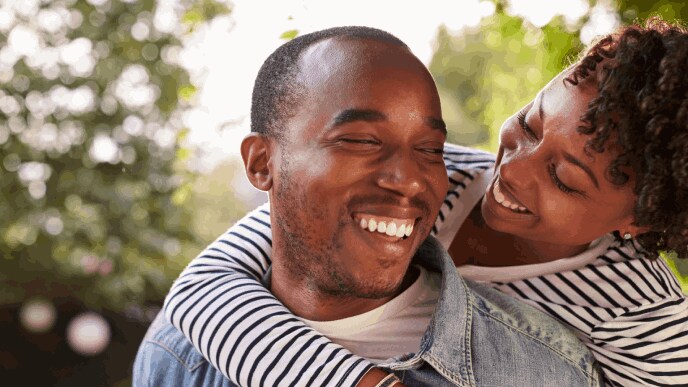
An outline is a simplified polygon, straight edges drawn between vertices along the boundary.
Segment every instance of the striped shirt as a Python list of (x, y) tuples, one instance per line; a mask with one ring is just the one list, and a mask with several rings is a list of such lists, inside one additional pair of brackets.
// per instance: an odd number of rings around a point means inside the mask
[[(205, 358), (232, 381), (243, 386), (355, 385), (373, 364), (328, 340), (295, 317), (261, 285), (260, 280), (270, 264), (271, 242), (269, 207), (265, 204), (242, 219), (192, 261), (174, 284), (165, 302), (166, 317), (186, 336)], [(598, 255), (581, 267), (507, 282), (494, 282), (490, 285), (539, 309), (568, 325), (590, 349), (605, 372), (607, 384), (611, 386), (655, 385), (688, 385), (688, 302), (676, 279), (663, 261), (646, 259), (636, 244), (607, 237), (601, 250), (598, 245), (593, 252)], [(447, 144), (445, 148), (445, 163), (449, 176), (450, 187), (433, 230), (441, 241), (446, 229), (457, 230), (484, 191), (494, 163), (494, 156), (485, 152)]]

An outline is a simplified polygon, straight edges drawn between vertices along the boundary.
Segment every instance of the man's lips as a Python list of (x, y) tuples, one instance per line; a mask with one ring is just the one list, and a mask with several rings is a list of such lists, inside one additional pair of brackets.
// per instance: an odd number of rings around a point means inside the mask
[(352, 215), (353, 219), (361, 229), (366, 230), (371, 233), (382, 234), (392, 237), (403, 238), (409, 237), (412, 233), (416, 222), (425, 215), (424, 211), (411, 207), (383, 206), (374, 206), (376, 207), (361, 208), (354, 211)]
[(371, 232), (383, 234), (390, 236), (395, 236), (399, 238), (405, 237), (409, 237), (413, 231), (415, 219), (388, 217), (362, 213), (358, 213), (353, 217), (358, 223), (361, 228)]

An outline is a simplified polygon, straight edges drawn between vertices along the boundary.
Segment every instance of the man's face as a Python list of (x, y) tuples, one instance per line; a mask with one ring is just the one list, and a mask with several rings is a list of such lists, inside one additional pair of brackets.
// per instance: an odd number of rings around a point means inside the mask
[(274, 264), (285, 265), (291, 275), (308, 284), (311, 289), (333, 295), (363, 298), (381, 298), (394, 294), (403, 279), (413, 254), (429, 233), (448, 187), (442, 152), (446, 132), (441, 117), (440, 102), (433, 81), (422, 64), (405, 49), (373, 41), (330, 39), (313, 46), (303, 54), (300, 64), (300, 81), (305, 85), (306, 95), (282, 131), (284, 137), (276, 143), (272, 158), (273, 184), (270, 194), (275, 242), (284, 241), (283, 261)]

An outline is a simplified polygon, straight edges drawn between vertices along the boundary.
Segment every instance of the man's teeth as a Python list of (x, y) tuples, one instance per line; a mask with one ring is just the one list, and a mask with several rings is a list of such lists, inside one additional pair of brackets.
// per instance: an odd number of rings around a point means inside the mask
[(362, 229), (366, 229), (372, 232), (376, 232), (385, 234), (389, 236), (395, 236), (400, 238), (406, 236), (406, 237), (410, 236), (413, 230), (413, 223), (407, 224), (402, 223), (399, 225), (393, 221), (377, 221), (374, 219), (360, 219), (360, 226)]
[(383, 221), (380, 222), (378, 222), (377, 231), (381, 233), (386, 233), (387, 224)]
[(496, 201), (504, 207), (508, 208), (514, 211), (523, 213), (528, 211), (528, 209), (515, 203), (512, 203), (508, 200), (506, 198), (502, 191), (500, 190), (499, 181), (494, 184), (493, 194)]
[(391, 221), (386, 230), (386, 234), (390, 236), (394, 236), (396, 233), (397, 228), (395, 223)]

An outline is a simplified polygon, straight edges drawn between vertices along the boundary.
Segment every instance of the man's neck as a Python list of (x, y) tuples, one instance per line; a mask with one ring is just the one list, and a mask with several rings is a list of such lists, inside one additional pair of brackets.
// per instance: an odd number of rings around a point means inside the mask
[(274, 296), (279, 300), (295, 315), (311, 321), (333, 321), (358, 315), (372, 310), (385, 304), (408, 288), (418, 277), (418, 270), (411, 267), (408, 271), (397, 291), (387, 297), (373, 298), (358, 297), (344, 294), (334, 294), (320, 290), (309, 280), (305, 278), (294, 278), (285, 265), (280, 265), (280, 259), (273, 259), (270, 289)]

